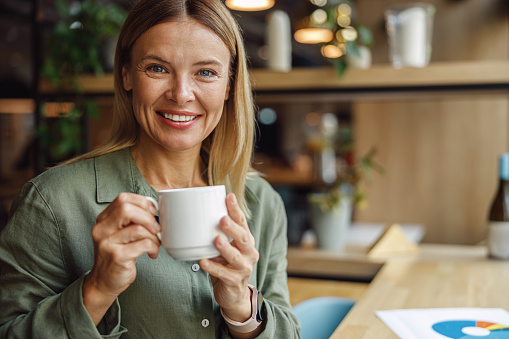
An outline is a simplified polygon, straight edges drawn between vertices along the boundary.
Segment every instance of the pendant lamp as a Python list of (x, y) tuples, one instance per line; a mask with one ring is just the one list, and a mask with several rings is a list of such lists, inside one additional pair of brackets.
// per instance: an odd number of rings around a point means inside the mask
[(225, 5), (231, 9), (241, 11), (256, 11), (265, 10), (270, 8), (274, 6), (274, 0), (226, 0)]
[(324, 28), (303, 28), (298, 30), (294, 33), (294, 37), (297, 42), (307, 44), (314, 44), (330, 42), (334, 37), (333, 32), (328, 29)]
[(307, 44), (312, 44), (325, 43), (329, 42), (334, 39), (334, 34), (330, 27), (328, 20), (328, 16), (327, 12), (323, 9), (316, 9), (308, 16), (301, 20), (298, 25), (299, 29), (294, 33), (294, 37), (297, 42)]

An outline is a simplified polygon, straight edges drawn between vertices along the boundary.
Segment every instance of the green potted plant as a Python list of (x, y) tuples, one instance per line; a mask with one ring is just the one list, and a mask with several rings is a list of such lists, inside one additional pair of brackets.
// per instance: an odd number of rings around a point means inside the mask
[(312, 193), (308, 195), (308, 199), (311, 209), (311, 224), (317, 238), (317, 244), (319, 248), (338, 250), (343, 248), (348, 230), (351, 223), (351, 216), (354, 205), (360, 206), (365, 205), (365, 193), (362, 187), (362, 183), (370, 179), (373, 172), (383, 173), (384, 169), (379, 163), (375, 161), (376, 149), (372, 148), (364, 155), (352, 162), (347, 161), (343, 159), (343, 165), (338, 168), (335, 181), (320, 192)]
[(56, 112), (56, 118), (49, 118), (45, 117), (37, 129), (37, 134), (44, 148), (48, 150), (48, 162), (57, 162), (82, 152), (84, 147), (80, 122), (84, 111), (90, 117), (97, 116), (98, 109), (96, 103), (91, 99), (86, 98), (78, 80), (79, 74), (90, 73), (100, 76), (104, 71), (101, 49), (107, 39), (118, 36), (121, 27), (127, 15), (127, 11), (117, 4), (86, 0), (79, 2), (74, 2), (70, 5), (64, 0), (56, 0), (55, 4), (60, 18), (53, 28), (46, 43), (45, 57), (41, 71), (42, 77), (48, 80), (56, 89), (56, 98), (58, 102), (63, 102), (65, 97), (69, 98), (73, 103), (71, 110), (67, 111)]
[(373, 42), (373, 36), (371, 30), (356, 20), (354, 0), (310, 0), (309, 8), (310, 15), (298, 21), (296, 25), (298, 28), (294, 36), (297, 41), (303, 43), (315, 44), (317, 43), (321, 44), (321, 54), (332, 63), (338, 76), (342, 76), (349, 65), (359, 68), (368, 68), (371, 64), (371, 52), (370, 48)]
[[(330, 1), (326, 9), (328, 22), (334, 35), (334, 39), (323, 46), (321, 51), (328, 46), (332, 46), (341, 52), (338, 58), (337, 54), (332, 57), (325, 55), (332, 63), (338, 75), (342, 76), (350, 64), (364, 65), (361, 68), (368, 68), (371, 62), (371, 54), (370, 49), (373, 43), (373, 36), (371, 30), (359, 22), (355, 22), (354, 12), (354, 1), (348, 0)], [(369, 61), (361, 61), (359, 60), (369, 58)]]
[(317, 194), (310, 194), (309, 201), (319, 207), (322, 212), (332, 212), (337, 210), (343, 197), (347, 197), (351, 200), (353, 205), (365, 203), (365, 193), (361, 186), (362, 181), (369, 180), (373, 172), (384, 173), (384, 168), (379, 163), (375, 161), (376, 149), (372, 147), (366, 154), (358, 158), (353, 164), (349, 164), (345, 160), (343, 166), (337, 170), (337, 178), (334, 183), (329, 186), (325, 191)]

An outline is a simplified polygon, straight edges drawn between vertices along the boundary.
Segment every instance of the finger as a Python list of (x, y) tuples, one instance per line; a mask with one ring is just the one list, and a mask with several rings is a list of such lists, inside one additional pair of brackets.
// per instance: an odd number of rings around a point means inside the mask
[(211, 258), (209, 260), (222, 265), (227, 265), (228, 263), (225, 259), (225, 258), (220, 255), (219, 256)]
[(110, 233), (127, 226), (133, 224), (141, 225), (147, 228), (151, 232), (155, 234), (160, 231), (160, 226), (156, 221), (154, 215), (146, 209), (129, 202), (117, 202), (113, 207), (107, 218), (101, 221), (104, 225), (105, 231)]
[(103, 212), (99, 214), (97, 218), (97, 223), (109, 217), (112, 213), (119, 205), (126, 204), (132, 204), (141, 208), (149, 212), (154, 216), (158, 213), (156, 209), (152, 202), (151, 202), (143, 196), (137, 194), (131, 193), (127, 193), (123, 192), (125, 193), (120, 193), (117, 197)]
[(208, 259), (201, 259), (200, 262), (200, 267), (211, 276), (219, 279), (228, 286), (234, 286), (238, 279), (236, 274), (232, 270), (221, 264)]
[(232, 238), (235, 245), (242, 253), (250, 252), (250, 251), (254, 250), (255, 241), (249, 229), (242, 227), (232, 220), (229, 216), (224, 216), (220, 221), (219, 225), (221, 229), (228, 237)]
[(242, 210), (238, 204), (237, 200), (234, 193), (229, 193), (226, 198), (226, 203), (228, 211), (229, 216), (238, 224), (244, 228), (248, 230), (248, 226), (246, 218)]
[(143, 209), (147, 210), (148, 211), (155, 216), (156, 214), (157, 216), (157, 210), (152, 202), (144, 196), (137, 194), (132, 194), (128, 193), (130, 196), (130, 202), (138, 206)]
[(150, 239), (155, 245), (159, 246), (160, 244), (158, 237), (149, 231), (144, 226), (140, 225), (131, 225), (116, 232), (109, 237), (111, 242), (119, 244), (129, 244), (129, 243), (145, 239)]
[(241, 253), (239, 249), (231, 245), (225, 237), (219, 234), (214, 240), (214, 244), (221, 254), (221, 255), (232, 268), (236, 270), (241, 270), (246, 272), (250, 270), (248, 266), (248, 258)]
[(120, 245), (126, 245), (137, 241), (146, 240), (150, 240), (155, 246), (159, 247), (160, 243), (159, 239), (155, 235), (150, 232), (144, 227), (140, 225), (133, 225), (128, 227), (121, 229), (116, 232), (109, 235), (109, 236), (98, 239), (97, 243), (99, 252), (103, 252), (105, 253), (110, 252), (113, 247)]
[(147, 253), (150, 258), (155, 259), (157, 258), (159, 251), (159, 245), (155, 244), (152, 239), (145, 238), (145, 239), (138, 240), (122, 246), (121, 253), (125, 258), (129, 260), (133, 260), (146, 253)]

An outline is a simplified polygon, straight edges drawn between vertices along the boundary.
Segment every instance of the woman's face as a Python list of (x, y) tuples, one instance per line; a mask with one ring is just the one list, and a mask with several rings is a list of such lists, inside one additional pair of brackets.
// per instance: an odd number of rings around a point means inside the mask
[(123, 68), (123, 81), (125, 90), (132, 90), (132, 103), (136, 118), (140, 126), (140, 142), (155, 143), (168, 150), (183, 151), (201, 147), (201, 143), (213, 130), (219, 122), (223, 109), (224, 103), (228, 98), (230, 53), (223, 41), (209, 28), (191, 19), (186, 19), (181, 21), (160, 23), (141, 35), (132, 48), (131, 64)]

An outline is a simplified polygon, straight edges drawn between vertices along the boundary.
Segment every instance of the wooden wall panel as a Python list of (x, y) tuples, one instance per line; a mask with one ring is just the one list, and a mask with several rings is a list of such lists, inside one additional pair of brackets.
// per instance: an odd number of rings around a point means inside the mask
[(355, 154), (364, 154), (372, 145), (379, 149), (378, 159), (387, 170), (383, 176), (376, 175), (366, 188), (368, 195), (368, 208), (355, 211), (355, 220), (376, 222), (419, 223), (428, 227), (424, 242), (463, 244), (476, 244), (485, 237), (487, 212), (497, 185), (498, 155), (509, 150), (509, 100), (506, 96), (478, 96), (444, 97), (427, 100), (367, 101), (353, 103), (355, 147)]

